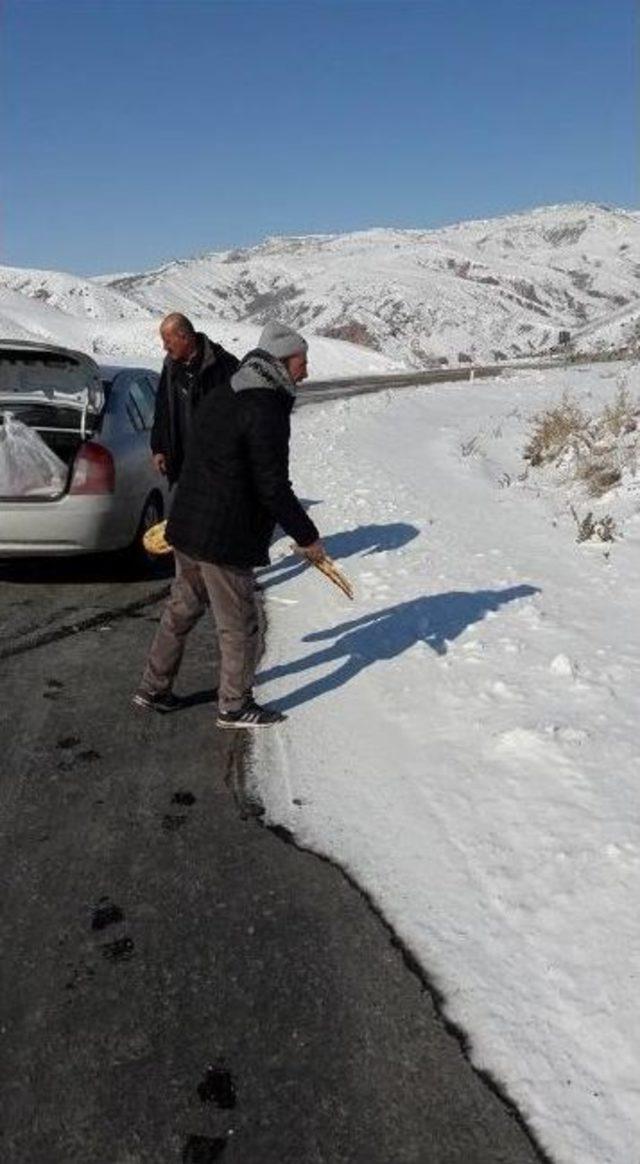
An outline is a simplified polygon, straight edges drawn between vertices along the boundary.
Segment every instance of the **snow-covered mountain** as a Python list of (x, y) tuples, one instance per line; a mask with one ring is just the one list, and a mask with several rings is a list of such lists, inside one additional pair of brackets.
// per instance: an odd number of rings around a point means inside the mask
[[(365, 371), (401, 365), (422, 367), (445, 361), (525, 356), (545, 351), (557, 343), (559, 331), (570, 331), (581, 351), (620, 346), (640, 331), (640, 213), (590, 204), (570, 204), (427, 231), (378, 229), (346, 234), (267, 239), (258, 246), (173, 261), (154, 271), (84, 279), (60, 273), (0, 268), (0, 327), (7, 327), (7, 291), (39, 306), (38, 328), (60, 325), (60, 315), (83, 321), (92, 348), (109, 356), (157, 353), (156, 327), (159, 314), (181, 309), (223, 342), (230, 331), (254, 338), (265, 319), (276, 316), (307, 332), (356, 344), (345, 369), (354, 373), (358, 350), (369, 361)], [(8, 314), (15, 316), (15, 298)]]
[(180, 302), (186, 311), (231, 320), (263, 320), (274, 313), (301, 328), (358, 342), (419, 367), (464, 353), (490, 360), (497, 351), (513, 357), (545, 349), (557, 341), (559, 330), (577, 331), (632, 305), (640, 316), (640, 215), (593, 205), (571, 205), (545, 208), (497, 219), (464, 223), (438, 230), (373, 230), (351, 234), (268, 239), (259, 246), (175, 262), (147, 274), (119, 277), (107, 285), (150, 309), (169, 310)]

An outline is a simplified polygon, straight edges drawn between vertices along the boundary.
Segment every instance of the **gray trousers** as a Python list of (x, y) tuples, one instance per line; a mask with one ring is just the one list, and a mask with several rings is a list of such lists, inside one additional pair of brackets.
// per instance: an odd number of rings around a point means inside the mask
[(149, 653), (141, 684), (146, 692), (155, 694), (169, 691), (178, 672), (184, 651), (187, 636), (209, 605), (216, 624), (220, 653), (220, 674), (218, 688), (218, 703), (220, 711), (232, 711), (241, 707), (252, 686), (260, 650), (259, 619), (252, 571), (193, 560), (183, 553), (175, 551), (176, 576)]

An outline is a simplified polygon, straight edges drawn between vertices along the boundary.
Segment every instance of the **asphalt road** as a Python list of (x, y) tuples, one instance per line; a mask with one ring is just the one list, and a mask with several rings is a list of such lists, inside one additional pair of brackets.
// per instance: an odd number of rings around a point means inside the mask
[(299, 386), (296, 391), (297, 405), (302, 406), (350, 396), (366, 394), (388, 389), (414, 388), (423, 385), (465, 381), (471, 383), (478, 379), (500, 376), (527, 369), (539, 369), (565, 366), (561, 357), (546, 357), (541, 359), (506, 361), (490, 365), (477, 365), (461, 364), (460, 366), (391, 374), (362, 376), (356, 378), (309, 381)]
[(183, 687), (196, 695), (189, 708), (165, 719), (131, 711), (127, 702), (159, 609), (148, 608), (23, 652), (3, 663), (2, 738), (5, 743), (1, 795), (3, 892), (2, 1025), (4, 1164), (139, 1164), (223, 1159), (230, 1164), (427, 1164), (527, 1164), (538, 1157), (517, 1121), (473, 1070), (435, 1013), (431, 999), (361, 895), (329, 864), (301, 852), (261, 826), (245, 782), (235, 739), (215, 731), (206, 692), (211, 673), (208, 635), (202, 626), (190, 652)]
[(138, 570), (117, 555), (98, 555), (80, 558), (0, 560), (0, 661), (26, 651), (59, 635), (65, 636), (120, 613), (132, 612), (158, 600), (167, 591), (171, 572), (171, 563), (163, 558), (154, 569)]
[(459, 1041), (443, 1024), (429, 990), (362, 895), (333, 867), (265, 828), (251, 788), (246, 742), (215, 730), (209, 689), (214, 681), (210, 635), (204, 623), (192, 638), (180, 689), (193, 693), (187, 708), (165, 719), (131, 709), (129, 702), (159, 611), (166, 580), (122, 576), (122, 563), (97, 561), (0, 567), (0, 632), (2, 773), (0, 781), (0, 856), (4, 873), (1, 978), (2, 1164), (211, 1164), (419, 1164), (527, 1164), (543, 1158), (514, 1112), (471, 1067)]

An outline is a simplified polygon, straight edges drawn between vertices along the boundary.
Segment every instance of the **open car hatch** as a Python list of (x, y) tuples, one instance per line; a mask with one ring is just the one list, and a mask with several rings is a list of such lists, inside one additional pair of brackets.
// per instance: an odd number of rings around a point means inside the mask
[(83, 438), (93, 429), (104, 405), (104, 391), (98, 366), (91, 358), (83, 353), (60, 347), (24, 341), (0, 340), (0, 412), (10, 410), (12, 405), (51, 405), (63, 409)]

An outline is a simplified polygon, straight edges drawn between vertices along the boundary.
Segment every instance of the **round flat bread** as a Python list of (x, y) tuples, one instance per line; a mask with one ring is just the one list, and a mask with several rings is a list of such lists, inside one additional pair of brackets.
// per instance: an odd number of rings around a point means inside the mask
[(155, 556), (167, 554), (172, 552), (172, 547), (165, 539), (166, 521), (162, 521), (153, 525), (147, 530), (143, 536), (143, 544), (146, 551)]

